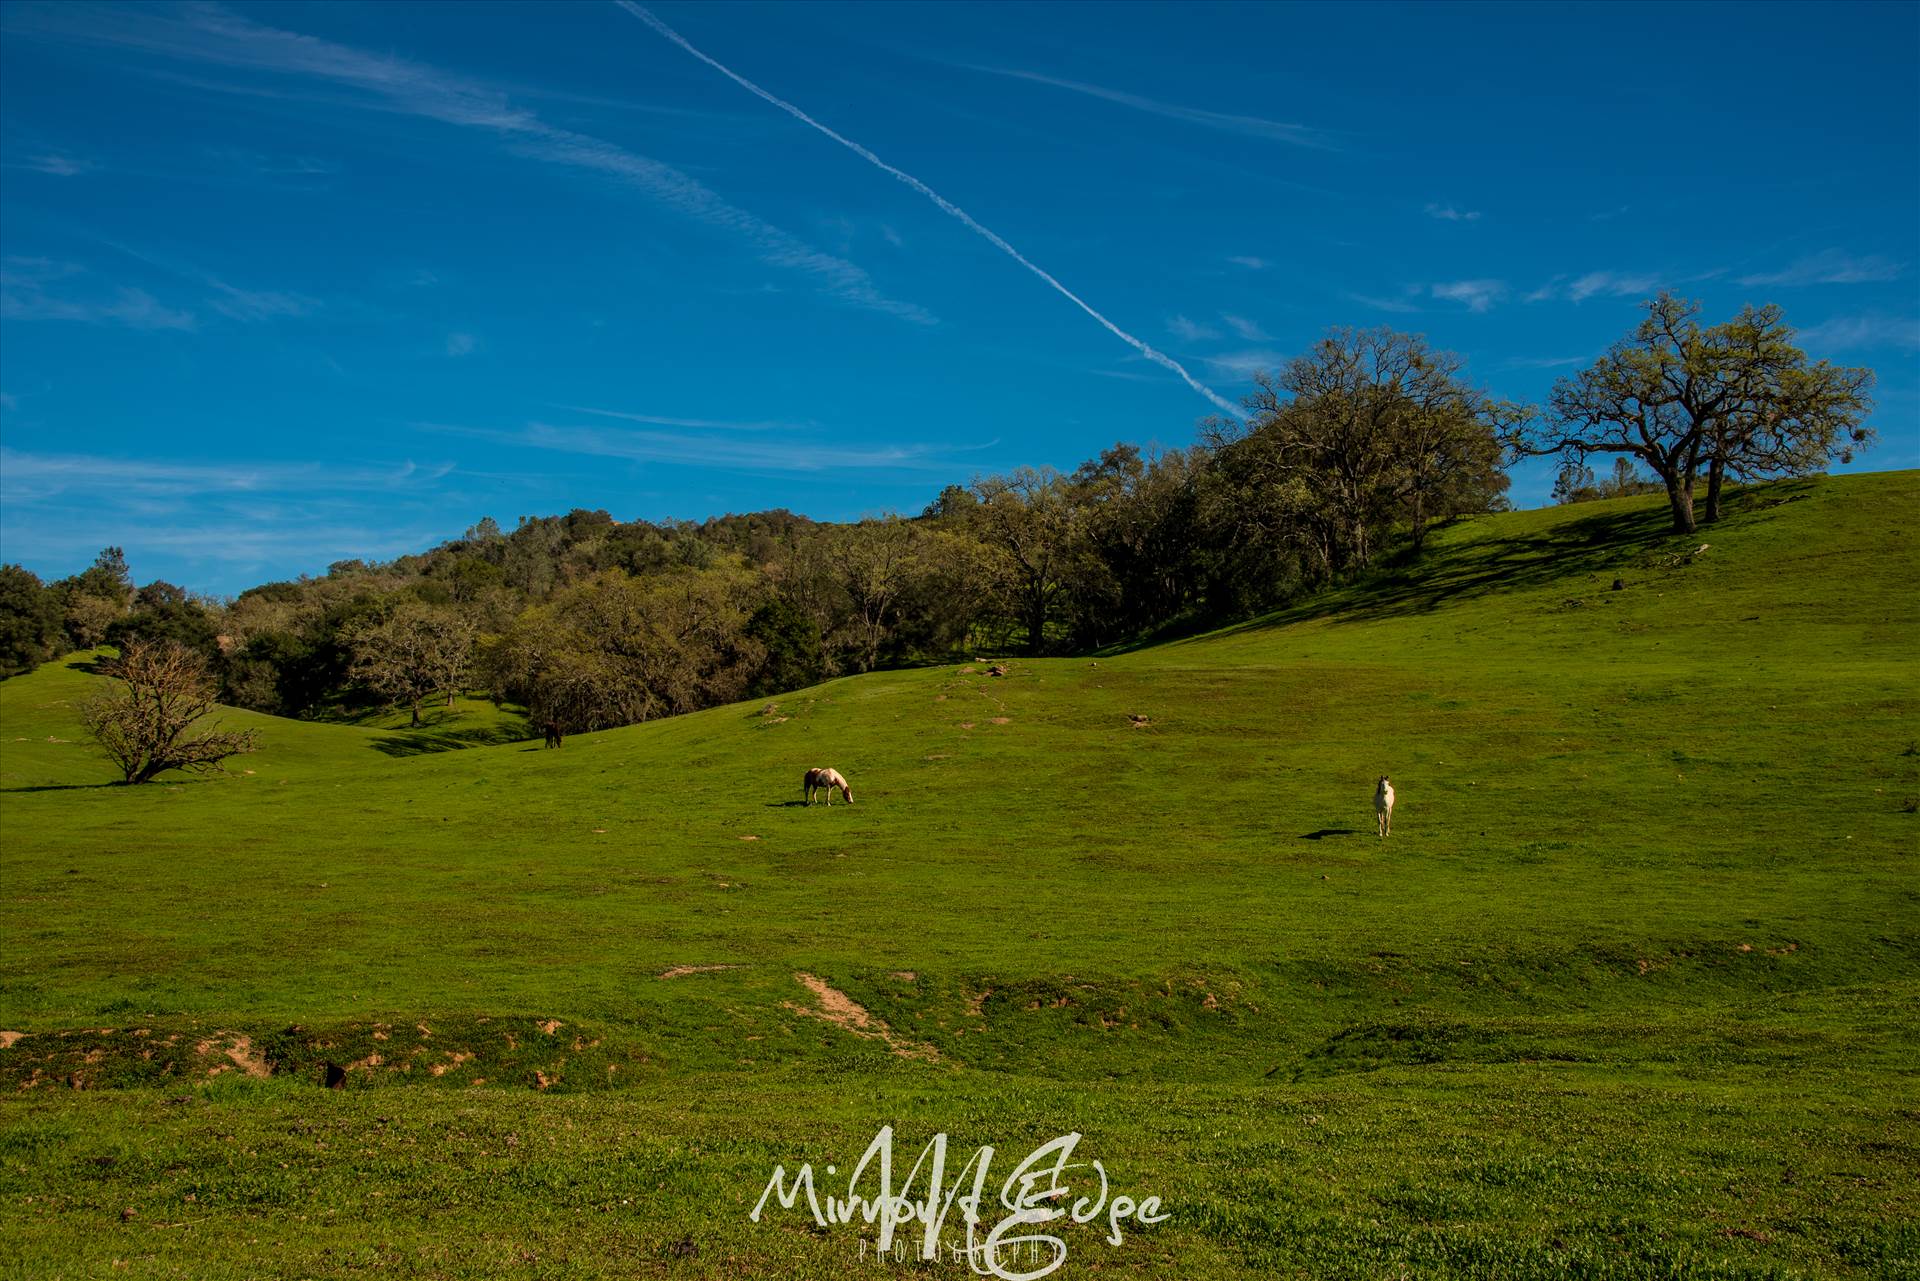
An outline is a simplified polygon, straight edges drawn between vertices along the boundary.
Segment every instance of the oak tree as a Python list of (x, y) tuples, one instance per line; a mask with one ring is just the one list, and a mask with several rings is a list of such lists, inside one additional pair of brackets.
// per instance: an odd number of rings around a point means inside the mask
[(1709, 477), (1707, 520), (1718, 519), (1723, 480), (1807, 474), (1835, 460), (1846, 461), (1873, 438), (1863, 421), (1870, 408), (1871, 371), (1809, 361), (1775, 307), (1746, 308), (1731, 322), (1703, 327), (1698, 304), (1665, 293), (1648, 303), (1646, 319), (1591, 366), (1555, 385), (1548, 415), (1515, 422), (1506, 440), (1515, 455), (1558, 455), (1576, 463), (1595, 453), (1626, 455), (1646, 463), (1666, 491), (1675, 532), (1695, 531), (1694, 491), (1703, 469)]

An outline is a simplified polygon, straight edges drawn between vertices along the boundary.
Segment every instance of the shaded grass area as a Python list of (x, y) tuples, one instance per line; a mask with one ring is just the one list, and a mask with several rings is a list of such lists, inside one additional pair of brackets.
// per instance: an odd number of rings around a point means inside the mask
[[(487, 703), (438, 724), (318, 724), (223, 713), (262, 732), (262, 751), (209, 778), (121, 789), (77, 735), (72, 709), (93, 678), (59, 663), (0, 687), (0, 1029), (24, 1034), (0, 1051), (0, 1261), (26, 1275), (305, 1275), (848, 1276), (857, 1234), (745, 1220), (775, 1162), (853, 1160), (880, 1125), (1019, 1150), (1078, 1127), (1109, 1167), (1162, 1196), (1175, 1217), (1109, 1248), (1087, 1227), (1064, 1270), (1200, 1276), (1880, 1276), (1920, 1267), (1912, 1231), (1920, 990), (1920, 766), (1913, 664), (1920, 611), (1919, 476), (1899, 472), (1743, 490), (1720, 525), (1677, 541), (1649, 499), (1470, 520), (1438, 532), (1429, 558), (1256, 623), (1131, 654), (881, 673), (533, 751), (521, 742), (442, 751), (518, 730)], [(856, 806), (796, 806), (801, 771), (823, 764), (850, 775)], [(1393, 839), (1375, 840), (1369, 797), (1380, 772), (1400, 789)], [(799, 973), (818, 976), (869, 1021), (835, 1023)]]

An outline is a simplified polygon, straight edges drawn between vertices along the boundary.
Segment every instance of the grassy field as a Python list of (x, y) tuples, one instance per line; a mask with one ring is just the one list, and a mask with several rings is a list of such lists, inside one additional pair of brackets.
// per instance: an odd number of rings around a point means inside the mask
[[(1071, 1129), (1127, 1195), (1161, 1197), (1169, 1220), (1108, 1244), (1103, 1222), (1065, 1228), (1067, 1277), (1752, 1277), (1920, 1275), (1920, 692), (1920, 473), (1797, 481), (1739, 492), (1721, 524), (1679, 539), (1652, 498), (1459, 521), (1417, 565), (1225, 632), (1110, 656), (884, 672), (542, 749), (484, 701), (438, 710), (432, 725), (295, 723), (233, 711), (263, 742), (225, 775), (124, 789), (81, 737), (72, 707), (97, 679), (64, 662), (0, 685), (0, 1029), (23, 1034), (0, 1052), (0, 1266), (13, 1276), (825, 1277), (970, 1274), (964, 1262), (880, 1263), (791, 1210), (747, 1221), (776, 1163), (851, 1166), (882, 1124), (896, 1128), (902, 1170), (936, 1131), (1014, 1158)], [(799, 806), (800, 773), (824, 763), (853, 779), (855, 806)], [(1392, 840), (1373, 836), (1372, 781), (1387, 772), (1400, 792)], [(348, 1066), (346, 1089), (320, 1087), (328, 1062)]]

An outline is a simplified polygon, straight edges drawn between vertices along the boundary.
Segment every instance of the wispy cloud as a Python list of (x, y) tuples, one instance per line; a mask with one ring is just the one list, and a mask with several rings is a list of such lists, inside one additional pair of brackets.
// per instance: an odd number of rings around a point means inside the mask
[(423, 466), (411, 462), (389, 467), (351, 467), (321, 463), (195, 463), (90, 455), (26, 452), (0, 447), (0, 495), (9, 503), (29, 503), (66, 495), (186, 499), (200, 496), (300, 492), (387, 490), (401, 485), (437, 481), (454, 471), (451, 463)]
[(1458, 281), (1433, 283), (1430, 287), (1431, 296), (1436, 299), (1463, 303), (1472, 312), (1485, 313), (1507, 296), (1508, 288), (1504, 281), (1493, 279), (1471, 279)]
[(107, 297), (87, 300), (54, 297), (43, 293), (0, 292), (0, 316), (10, 320), (60, 320), (122, 326), (139, 330), (192, 330), (196, 325), (191, 313), (167, 307), (140, 288), (120, 287)]
[(1598, 271), (1585, 274), (1573, 280), (1567, 287), (1567, 296), (1576, 303), (1597, 295), (1624, 297), (1647, 294), (1656, 289), (1660, 282), (1659, 277), (1650, 273), (1625, 273), (1606, 271)]
[(1589, 358), (1582, 356), (1565, 356), (1563, 357), (1515, 357), (1502, 362), (1501, 368), (1514, 370), (1529, 369), (1550, 369), (1568, 366), (1580, 363)]
[(1197, 322), (1181, 314), (1176, 314), (1167, 319), (1167, 331), (1183, 342), (1190, 343), (1214, 339), (1220, 336), (1218, 331), (1203, 323)]
[(1254, 321), (1238, 315), (1222, 313), (1221, 318), (1236, 335), (1243, 340), (1251, 342), (1262, 342), (1271, 340), (1271, 335), (1266, 332)]
[(1837, 249), (1828, 249), (1798, 260), (1782, 270), (1739, 277), (1738, 283), (1751, 286), (1762, 285), (1803, 286), (1807, 285), (1873, 283), (1893, 280), (1902, 273), (1902, 265), (1880, 255), (1854, 256)]
[(818, 424), (773, 420), (726, 420), (670, 416), (569, 405), (555, 407), (574, 412), (651, 425), (692, 429), (735, 431), (801, 431), (813, 429)]
[(477, 347), (477, 340), (473, 334), (462, 332), (448, 333), (445, 342), (445, 354), (452, 358), (464, 357), (473, 353)]
[(36, 172), (61, 177), (74, 177), (93, 171), (97, 166), (89, 160), (63, 153), (43, 153), (15, 162), (10, 162), (6, 167)]
[(1323, 131), (1303, 125), (1250, 116), (1225, 113), (1179, 105), (1111, 88), (1019, 69), (970, 65), (966, 69), (1032, 82), (1097, 98), (1147, 113), (1227, 132), (1318, 149), (1338, 150)]
[[(844, 444), (825, 449), (807, 441), (682, 431), (610, 428), (596, 425), (566, 425), (534, 421), (518, 432), (435, 424), (415, 424), (424, 429), (481, 439), (504, 445), (595, 457), (755, 472), (802, 473), (852, 469), (887, 471), (949, 471), (955, 467), (954, 456), (987, 448), (998, 442), (964, 446), (900, 443), (875, 446)], [(643, 415), (621, 415), (644, 421)]]
[(1229, 263), (1254, 271), (1264, 270), (1273, 265), (1270, 260), (1256, 256), (1246, 255), (1234, 255), (1227, 258)]
[[(687, 217), (741, 236), (764, 261), (812, 278), (822, 292), (845, 303), (922, 324), (936, 323), (927, 309), (885, 296), (861, 267), (819, 249), (721, 198), (704, 184), (677, 169), (602, 139), (551, 125), (494, 87), (419, 63), (257, 23), (211, 4), (169, 11), (115, 9), (109, 14), (76, 5), (33, 11), (32, 20), (14, 24), (22, 33), (117, 46), (151, 55), (218, 66), (244, 72), (296, 77), (351, 91), (351, 105), (424, 118), (493, 135), (514, 153), (541, 162), (613, 177)], [(204, 87), (250, 93), (250, 86), (209, 83)]]
[(1661, 282), (1661, 276), (1648, 272), (1627, 272), (1603, 270), (1589, 272), (1574, 278), (1564, 274), (1556, 275), (1526, 295), (1525, 302), (1534, 303), (1563, 298), (1578, 303), (1595, 296), (1616, 297), (1646, 296), (1657, 290)]
[(759, 98), (805, 124), (922, 195), (941, 210), (996, 247), (1143, 356), (1180, 377), (1190, 388), (1229, 415), (1238, 416), (1240, 410), (1192, 375), (1185, 367), (1114, 323), (1005, 240), (916, 177), (882, 160), (878, 155), (827, 126), (789, 102), (773, 94), (704, 53), (634, 0), (616, 0), (619, 6), (671, 42)]
[(0, 269), (0, 317), (16, 321), (66, 321), (120, 326), (140, 330), (191, 330), (197, 322), (191, 312), (166, 306), (144, 290), (135, 287), (96, 284), (89, 272), (80, 265), (41, 258), (9, 257)]
[(353, 559), (382, 560), (425, 548), (450, 536), (444, 520), (424, 511), (397, 525), (391, 508), (383, 507), (379, 521), (349, 512), (294, 512), (284, 503), (267, 512), (194, 512), (163, 524), (138, 519), (129, 530), (129, 510), (79, 511), (36, 511), (32, 521), (7, 522), (8, 553), (29, 561), (64, 562), (77, 569), (85, 565), (93, 550), (108, 543), (124, 546), (137, 574), (150, 557), (165, 556), (190, 568), (194, 575), (210, 574), (236, 586), (258, 581), (262, 573), (291, 560), (317, 571), (334, 562)]
[(322, 308), (319, 300), (295, 292), (257, 289), (238, 286), (193, 263), (168, 254), (114, 240), (101, 240), (102, 244), (119, 254), (160, 272), (179, 282), (206, 290), (205, 304), (208, 309), (242, 323), (258, 323), (278, 319), (304, 316)]
[(1399, 314), (1417, 313), (1420, 309), (1417, 304), (1407, 298), (1396, 298), (1375, 296), (1357, 293), (1349, 293), (1345, 296), (1353, 301), (1374, 309)]
[(1425, 213), (1431, 218), (1444, 221), (1464, 222), (1479, 221), (1483, 213), (1473, 210), (1461, 210), (1449, 204), (1428, 203), (1425, 207)]
[(1891, 316), (1874, 313), (1836, 317), (1798, 332), (1798, 343), (1814, 352), (1877, 348), (1920, 349), (1920, 318)]
[(243, 289), (213, 277), (205, 277), (206, 283), (214, 292), (208, 305), (228, 317), (245, 322), (257, 322), (283, 317), (305, 316), (320, 307), (319, 301), (296, 293)]
[(1567, 278), (1565, 274), (1557, 274), (1542, 285), (1529, 292), (1525, 297), (1526, 303), (1536, 303), (1550, 300), (1557, 296), (1563, 283)]
[(311, 178), (328, 177), (338, 174), (341, 168), (337, 163), (305, 155), (272, 155), (240, 148), (221, 147), (205, 149), (207, 157), (221, 166), (267, 177)]
[(1277, 370), (1286, 364), (1288, 358), (1279, 352), (1268, 349), (1251, 349), (1218, 354), (1204, 358), (1209, 365), (1227, 374), (1240, 378), (1249, 378), (1256, 372)]

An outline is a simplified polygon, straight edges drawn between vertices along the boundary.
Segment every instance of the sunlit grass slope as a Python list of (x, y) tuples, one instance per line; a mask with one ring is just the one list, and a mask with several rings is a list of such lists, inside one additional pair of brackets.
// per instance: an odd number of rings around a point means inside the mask
[[(1119, 655), (898, 671), (566, 742), (481, 745), (518, 722), (464, 701), (423, 730), (226, 715), (261, 728), (262, 749), (219, 777), (124, 789), (83, 741), (72, 708), (97, 679), (62, 663), (0, 685), (0, 1028), (28, 1034), (0, 1053), (0, 1255), (25, 1273), (344, 1274), (365, 1265), (432, 1275), (846, 1275), (855, 1239), (744, 1221), (775, 1160), (851, 1161), (879, 1125), (1012, 1149), (1076, 1128), (1110, 1168), (1166, 1198), (1175, 1218), (1117, 1249), (1080, 1230), (1065, 1276), (1094, 1263), (1149, 1275), (1872, 1275), (1916, 1265), (1916, 891), (1920, 475), (1899, 472), (1766, 486), (1737, 494), (1725, 522), (1678, 539), (1655, 500), (1626, 500), (1456, 522), (1418, 563), (1229, 631)], [(851, 777), (855, 806), (800, 807), (800, 773), (822, 763)], [(816, 976), (871, 1012), (866, 1036), (828, 1021), (798, 974)], [(1370, 794), (1380, 772), (1400, 791), (1393, 838), (1375, 839)], [(326, 1062), (354, 1065), (343, 1093), (316, 1088)]]

